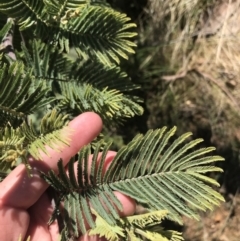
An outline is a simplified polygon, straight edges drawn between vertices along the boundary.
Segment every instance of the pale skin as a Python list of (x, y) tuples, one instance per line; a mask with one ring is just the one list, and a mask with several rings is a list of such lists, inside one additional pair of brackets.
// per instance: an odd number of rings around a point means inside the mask
[[(23, 240), (30, 235), (31, 237), (31, 241), (57, 241), (59, 236), (58, 226), (56, 222), (49, 226), (47, 223), (52, 213), (53, 209), (51, 201), (46, 191), (49, 185), (39, 176), (39, 170), (46, 172), (51, 169), (57, 172), (57, 163), (61, 157), (65, 166), (72, 156), (73, 156), (85, 145), (91, 142), (100, 132), (102, 128), (102, 122), (99, 116), (91, 112), (87, 112), (80, 115), (70, 122), (69, 125), (74, 131), (69, 134), (70, 140), (70, 145), (62, 148), (60, 152), (59, 152), (47, 147), (48, 155), (41, 153), (41, 161), (37, 161), (30, 158), (30, 163), (33, 170), (33, 177), (29, 178), (26, 172), (25, 166), (22, 164), (18, 166), (0, 183), (0, 240), (7, 241), (17, 241), (21, 233)], [(133, 214), (136, 206), (134, 200), (120, 193), (116, 192), (115, 194), (123, 205), (123, 211), (119, 213), (122, 216), (128, 216)], [(94, 241), (107, 240), (102, 238), (84, 235), (79, 238), (79, 240)], [(114, 152), (108, 152), (105, 163), (105, 170), (115, 155)]]

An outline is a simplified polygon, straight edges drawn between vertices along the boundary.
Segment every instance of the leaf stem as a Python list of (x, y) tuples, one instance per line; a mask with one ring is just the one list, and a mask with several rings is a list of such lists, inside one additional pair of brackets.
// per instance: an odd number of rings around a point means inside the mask
[[(5, 38), (3, 39), (2, 43), (5, 48), (5, 52), (11, 59), (15, 61), (16, 60), (16, 56), (14, 51), (13, 42), (14, 28), (15, 24), (13, 24), (11, 29), (9, 31)], [(8, 22), (12, 21), (13, 23), (14, 21), (14, 19), (12, 18), (8, 18), (7, 21)]]

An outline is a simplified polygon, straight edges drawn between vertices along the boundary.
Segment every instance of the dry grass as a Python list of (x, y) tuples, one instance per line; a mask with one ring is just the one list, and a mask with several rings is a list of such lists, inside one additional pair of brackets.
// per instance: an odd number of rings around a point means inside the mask
[[(158, 46), (158, 52), (148, 56), (147, 60), (155, 64), (161, 64), (164, 60), (167, 67), (161, 77), (164, 82), (160, 84), (165, 86), (160, 90), (158, 98), (161, 96), (162, 100), (158, 101), (152, 99), (150, 105), (154, 102), (157, 103), (154, 110), (155, 113), (157, 108), (162, 108), (164, 104), (169, 103), (169, 95), (174, 96), (172, 100), (175, 108), (179, 113), (168, 118), (172, 118), (187, 115), (189, 116), (189, 110), (194, 115), (202, 116), (203, 121), (209, 125), (212, 132), (212, 140), (213, 144), (217, 140), (217, 145), (226, 145), (219, 140), (230, 142), (234, 140), (240, 141), (239, 129), (240, 105), (240, 15), (240, 0), (170, 0), (166, 1), (150, 0), (148, 9), (146, 11), (150, 19), (150, 23), (147, 36), (145, 40), (155, 46)], [(153, 120), (149, 120), (150, 127), (156, 127)], [(155, 61), (158, 57), (160, 61)]]
[[(225, 189), (224, 194), (228, 194), (230, 189), (238, 188), (240, 183), (239, 174), (239, 159), (228, 153), (236, 153), (239, 158), (240, 134), (240, 5), (240, 0), (167, 0), (163, 1), (157, 0), (149, 0), (149, 5), (146, 11), (149, 23), (147, 30), (140, 35), (142, 41), (148, 46), (153, 46), (154, 51), (149, 51), (141, 61), (140, 71), (148, 70), (147, 76), (151, 76), (152, 86), (147, 97), (147, 106), (150, 113), (148, 120), (148, 128), (156, 128), (165, 125), (171, 126), (176, 125), (181, 132), (192, 131), (196, 137), (204, 137), (206, 146), (215, 145), (218, 151), (227, 149), (224, 179)], [(230, 199), (224, 204), (211, 213), (203, 213), (200, 221), (184, 220), (185, 225), (184, 236), (187, 241), (239, 241), (239, 234), (240, 195), (238, 194)], [(148, 83), (145, 85), (149, 88)]]

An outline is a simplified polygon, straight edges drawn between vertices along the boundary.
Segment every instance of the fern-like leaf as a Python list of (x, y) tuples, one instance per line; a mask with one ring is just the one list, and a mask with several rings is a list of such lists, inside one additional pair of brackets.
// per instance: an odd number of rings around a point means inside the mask
[[(181, 223), (180, 215), (184, 215), (198, 219), (198, 216), (195, 211), (197, 209), (203, 210), (212, 209), (214, 205), (218, 205), (223, 199), (220, 194), (215, 191), (206, 184), (213, 184), (218, 185), (217, 182), (203, 175), (201, 168), (206, 162), (211, 163), (224, 160), (218, 156), (210, 157), (212, 156), (205, 157), (203, 161), (198, 157), (209, 153), (213, 149), (207, 148), (198, 150), (196, 156), (196, 151), (191, 152), (190, 150), (203, 140), (199, 139), (183, 144), (186, 139), (192, 133), (187, 133), (179, 137), (169, 146), (169, 139), (174, 135), (176, 128), (172, 129), (166, 133), (166, 127), (155, 131), (150, 131), (144, 136), (139, 135), (126, 147), (119, 152), (109, 168), (103, 180), (108, 183), (113, 190), (117, 190), (135, 199), (143, 205), (152, 210), (169, 210), (169, 218), (180, 223)], [(204, 172), (211, 171), (221, 171), (221, 169), (212, 166), (206, 167)], [(191, 166), (191, 171), (187, 168)]]
[(125, 118), (142, 114), (143, 110), (138, 103), (142, 102), (137, 98), (126, 95), (128, 94), (126, 93), (139, 87), (135, 85), (128, 79), (126, 74), (119, 67), (115, 66), (107, 67), (100, 63), (94, 63), (91, 61), (77, 61), (75, 63), (62, 53), (55, 48), (49, 45), (48, 46), (40, 41), (34, 40), (29, 51), (23, 44), (23, 52), (22, 59), (27, 66), (26, 71), (28, 69), (32, 70), (36, 82), (41, 81), (49, 88), (51, 88), (52, 92), (56, 97), (54, 104), (58, 105), (59, 108), (74, 116), (86, 111), (93, 111), (99, 114), (104, 121), (113, 122), (112, 120), (116, 120), (120, 122)]
[(31, 72), (25, 74), (24, 65), (20, 62), (16, 61), (9, 66), (8, 67), (5, 63), (2, 67), (0, 71), (0, 90), (1, 88), (0, 97), (0, 114), (1, 120), (0, 127), (4, 127), (9, 121), (11, 125), (17, 124), (16, 123), (20, 124), (26, 118), (28, 114), (32, 113), (36, 110), (48, 104), (52, 101), (52, 98), (47, 98), (46, 96), (49, 90), (48, 88), (44, 87), (42, 83), (38, 83), (34, 88), (32, 88), (33, 82)]
[[(203, 148), (196, 151), (190, 150), (203, 140), (199, 139), (188, 142), (185, 141), (191, 134), (187, 133), (178, 138), (170, 144), (170, 138), (175, 134), (176, 128), (166, 131), (166, 128), (156, 130), (147, 132), (146, 135), (138, 135), (127, 146), (122, 148), (117, 154), (105, 174), (103, 173), (104, 161), (106, 154), (109, 149), (109, 145), (103, 147), (103, 151), (99, 161), (98, 158), (102, 144), (98, 144), (91, 161), (89, 146), (84, 148), (79, 152), (77, 164), (77, 179), (74, 173), (74, 161), (72, 160), (69, 165), (69, 170), (70, 178), (65, 173), (65, 168), (59, 162), (59, 178), (51, 171), (49, 175), (43, 174), (44, 178), (59, 192), (64, 200), (64, 206), (68, 213), (67, 224), (70, 234), (75, 235), (80, 234), (75, 231), (79, 229), (84, 233), (86, 229), (83, 219), (84, 217), (91, 228), (95, 227), (90, 206), (103, 218), (111, 225), (115, 225), (119, 220), (119, 216), (117, 210), (121, 210), (121, 205), (112, 191), (118, 191), (126, 195), (131, 197), (151, 211), (168, 210), (168, 218), (181, 224), (181, 214), (192, 218), (199, 219), (196, 210), (203, 210), (212, 209), (215, 205), (219, 205), (223, 200), (222, 196), (212, 189), (209, 185), (212, 184), (218, 185), (219, 184), (203, 174), (209, 171), (221, 171), (221, 169), (208, 165), (214, 162), (224, 160), (219, 156), (202, 156), (209, 153), (214, 148)], [(154, 234), (157, 238), (160, 234)], [(147, 236), (151, 234), (146, 233)]]
[(150, 224), (153, 225), (161, 223), (164, 218), (166, 218), (168, 211), (164, 210), (159, 210), (161, 211), (153, 211), (149, 213), (136, 215), (128, 217), (126, 217), (127, 221), (132, 225), (139, 226), (137, 227), (143, 228)]
[(0, 2), (0, 11), (8, 16), (16, 19), (21, 31), (28, 29), (34, 26), (36, 36), (45, 39), (52, 43), (58, 42), (62, 49), (69, 51), (70, 47), (75, 47), (78, 52), (82, 55), (86, 55), (103, 63), (110, 66), (113, 62), (120, 63), (120, 57), (127, 59), (129, 54), (134, 52), (135, 43), (131, 39), (137, 34), (131, 30), (136, 27), (135, 24), (129, 22), (130, 20), (126, 15), (109, 8), (105, 2), (101, 1), (81, 1), (63, 0), (59, 1), (53, 0), (38, 1), (32, 0), (5, 0)]
[(126, 222), (125, 225), (129, 236), (128, 240), (130, 240), (138, 238), (141, 240), (143, 240), (147, 238), (147, 240), (160, 241), (182, 241), (183, 239), (182, 234), (178, 232), (169, 230), (164, 230), (162, 226), (158, 225), (162, 222), (162, 220), (166, 218), (168, 213), (166, 210), (162, 210), (158, 211), (153, 211), (145, 214), (141, 214), (128, 217), (125, 218)]
[(4, 178), (9, 172), (11, 167), (15, 166), (23, 162), (26, 166), (28, 171), (31, 169), (27, 159), (29, 152), (34, 158), (39, 159), (40, 157), (40, 152), (46, 152), (46, 145), (57, 150), (63, 145), (68, 145), (68, 136), (72, 130), (65, 125), (68, 123), (67, 116), (60, 114), (55, 110), (51, 111), (53, 112), (48, 113), (42, 118), (39, 132), (35, 129), (33, 125), (23, 122), (18, 128), (14, 129), (13, 127), (7, 126), (0, 130), (0, 163), (1, 177)]
[(96, 227), (92, 229), (87, 233), (90, 235), (99, 235), (100, 238), (103, 237), (110, 241), (118, 241), (126, 237), (124, 230), (120, 225), (117, 225), (113, 226), (108, 224), (96, 211), (92, 209), (92, 213), (96, 216), (96, 220), (95, 223), (96, 223)]
[(107, 87), (112, 90), (113, 89), (123, 92), (129, 92), (136, 89), (140, 88), (140, 86), (133, 84), (130, 80), (126, 73), (121, 70), (118, 66), (112, 65), (111, 67), (105, 66), (102, 63), (94, 62), (90, 60), (84, 61), (79, 60), (81, 59), (77, 59), (75, 64), (72, 69), (70, 75), (70, 79), (74, 79), (78, 83), (86, 83), (90, 84), (99, 89), (102, 90)]
[(24, 63), (26, 68), (32, 70), (34, 76), (36, 80), (47, 81), (51, 84), (51, 80), (60, 81), (70, 81), (69, 77), (71, 72), (72, 72), (71, 68), (73, 64), (73, 62), (67, 55), (62, 53), (55, 47), (50, 44), (46, 44), (38, 39), (34, 39), (29, 45), (29, 48), (22, 43), (22, 52), (20, 56), (19, 56)]
[(23, 123), (19, 128), (20, 133), (25, 136), (26, 140), (29, 144), (29, 152), (34, 158), (39, 159), (41, 151), (46, 152), (46, 145), (53, 149), (58, 150), (64, 145), (68, 145), (69, 140), (68, 137), (72, 130), (65, 125), (68, 123), (68, 116), (65, 116), (59, 113), (55, 110), (53, 110), (45, 115), (42, 119), (40, 125), (40, 134), (35, 130), (33, 124)]
[(106, 123), (108, 123), (113, 120), (117, 122), (124, 118), (128, 118), (137, 115), (141, 115), (143, 111), (142, 107), (138, 104), (130, 99), (120, 92), (116, 90), (109, 90), (106, 88), (101, 91), (88, 84), (79, 84), (59, 83), (63, 97), (59, 102), (58, 107), (63, 110), (67, 111), (75, 116), (80, 113), (88, 111), (92, 111), (99, 114)]

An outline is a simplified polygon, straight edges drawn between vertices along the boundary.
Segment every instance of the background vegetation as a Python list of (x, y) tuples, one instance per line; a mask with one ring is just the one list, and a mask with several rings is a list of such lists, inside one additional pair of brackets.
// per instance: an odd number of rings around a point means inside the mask
[[(212, 145), (216, 146), (219, 153), (227, 159), (223, 165), (224, 174), (216, 177), (222, 184), (221, 191), (225, 194), (227, 201), (226, 205), (207, 218), (203, 217), (203, 221), (195, 230), (192, 225), (192, 232), (186, 231), (186, 238), (190, 240), (217, 240), (230, 241), (239, 240), (239, 234), (232, 230), (237, 229), (240, 221), (237, 217), (240, 203), (238, 193), (240, 182), (239, 146), (240, 142), (240, 79), (240, 49), (239, 45), (240, 27), (239, 23), (240, 17), (240, 0), (169, 0), (165, 1), (155, 0), (108, 0), (114, 7), (127, 13), (138, 25), (138, 37), (136, 41), (138, 45), (137, 53), (123, 66), (136, 84), (141, 84), (142, 88), (138, 93), (145, 101), (145, 110), (144, 115), (130, 120), (119, 133), (114, 130), (110, 134), (115, 141), (116, 146), (124, 145), (138, 132), (145, 133), (148, 128), (157, 128), (165, 125), (170, 126), (176, 125), (180, 134), (191, 130), (194, 134), (193, 138), (200, 137), (204, 138), (206, 146)], [(210, 227), (217, 212), (222, 213), (217, 219), (218, 226), (206, 231), (206, 227)]]

